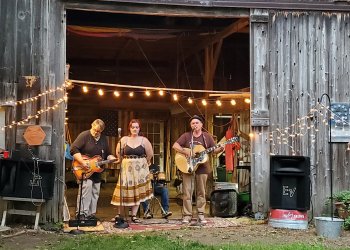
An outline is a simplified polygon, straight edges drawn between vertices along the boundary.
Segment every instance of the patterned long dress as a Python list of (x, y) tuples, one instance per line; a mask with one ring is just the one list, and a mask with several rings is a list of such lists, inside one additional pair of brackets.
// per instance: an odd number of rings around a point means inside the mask
[(143, 202), (149, 199), (153, 196), (151, 181), (149, 177), (149, 169), (147, 161), (146, 156), (145, 148), (141, 145), (133, 148), (126, 144), (124, 148), (124, 153), (122, 162), (121, 167), (121, 177), (119, 179), (114, 191), (111, 202), (112, 205), (121, 206), (133, 206), (138, 205)]

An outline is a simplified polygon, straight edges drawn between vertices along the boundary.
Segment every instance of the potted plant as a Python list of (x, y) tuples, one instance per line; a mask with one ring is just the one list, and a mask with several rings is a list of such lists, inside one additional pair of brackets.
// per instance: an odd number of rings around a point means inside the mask
[(333, 198), (334, 202), (339, 218), (345, 219), (349, 217), (350, 213), (350, 190), (346, 190), (337, 193), (333, 195)]

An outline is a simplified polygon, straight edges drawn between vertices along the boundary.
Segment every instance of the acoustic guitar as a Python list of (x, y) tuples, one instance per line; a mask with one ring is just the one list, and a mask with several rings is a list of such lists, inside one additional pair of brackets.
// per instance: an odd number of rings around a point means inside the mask
[(117, 159), (106, 160), (102, 160), (101, 156), (97, 155), (93, 157), (89, 158), (88, 156), (84, 155), (82, 155), (84, 161), (88, 164), (88, 168), (82, 167), (78, 161), (74, 160), (73, 161), (72, 166), (73, 164), (73, 172), (77, 179), (78, 180), (84, 179), (88, 179), (92, 174), (96, 172), (99, 173), (103, 172), (104, 168), (102, 167), (103, 165), (117, 161)]
[[(188, 158), (183, 154), (181, 153), (176, 153), (175, 158), (175, 163), (177, 167), (181, 172), (186, 173), (193, 173), (197, 169), (199, 164), (203, 164), (204, 163), (209, 159), (208, 154), (215, 150), (216, 149), (227, 144), (231, 144), (239, 141), (239, 137), (233, 137), (221, 144), (218, 144), (214, 146), (207, 149), (206, 149), (201, 145), (195, 145), (193, 148), (193, 156)], [(188, 148), (184, 148), (188, 153), (192, 150)]]

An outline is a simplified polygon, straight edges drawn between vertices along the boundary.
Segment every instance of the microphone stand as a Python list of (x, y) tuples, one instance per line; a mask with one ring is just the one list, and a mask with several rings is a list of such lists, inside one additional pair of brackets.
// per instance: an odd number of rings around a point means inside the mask
[(122, 212), (125, 216), (125, 210), (123, 204), (122, 206), (123, 201), (122, 188), (122, 152), (121, 135), (119, 130), (118, 128), (119, 138), (120, 138), (119, 142), (120, 150), (119, 148), (120, 166), (119, 176), (120, 188), (120, 205), (119, 212), (120, 212), (119, 216), (118, 221), (115, 222), (115, 227), (118, 228), (128, 228), (129, 226), (129, 225), (124, 219), (122, 215)]
[(80, 223), (81, 222), (80, 215), (81, 210), (82, 196), (82, 189), (84, 177), (85, 173), (83, 171), (82, 176), (80, 184), (80, 192), (79, 207), (78, 212), (77, 227), (76, 229), (72, 229), (69, 233), (74, 235), (78, 235), (83, 234), (86, 232), (84, 231), (79, 229)]
[(192, 169), (191, 173), (193, 176), (193, 178), (191, 178), (191, 206), (193, 206), (193, 194), (195, 194), (195, 201), (196, 199), (196, 191), (195, 193), (196, 186), (195, 184), (196, 180), (195, 171), (193, 171), (193, 165), (194, 147), (194, 130), (193, 128), (191, 137), (190, 154), (190, 161)]

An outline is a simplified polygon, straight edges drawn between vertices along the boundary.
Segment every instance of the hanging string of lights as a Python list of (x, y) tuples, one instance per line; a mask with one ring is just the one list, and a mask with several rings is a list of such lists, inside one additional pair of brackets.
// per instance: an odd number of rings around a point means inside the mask
[[(186, 99), (189, 104), (193, 104), (195, 101), (199, 101), (203, 106), (207, 106), (210, 103), (214, 103), (221, 108), (224, 102), (228, 102), (233, 106), (237, 104), (237, 102), (235, 99), (227, 100), (220, 100), (220, 94), (224, 95), (229, 94), (238, 94), (236, 95), (246, 94), (246, 92), (232, 91), (226, 91), (204, 90), (182, 89), (171, 88), (161, 87), (150, 87), (129, 85), (115, 84), (95, 82), (77, 80), (73, 80), (69, 79), (70, 84), (81, 86), (84, 94), (89, 93), (89, 90), (97, 91), (98, 95), (103, 96), (106, 94), (104, 93), (112, 92), (115, 97), (117, 98), (121, 96), (123, 92), (128, 92), (128, 96), (132, 99), (135, 95), (135, 93), (143, 93), (147, 97), (151, 97), (153, 93), (157, 92), (159, 96), (162, 97), (166, 95), (170, 95), (175, 102)], [(199, 93), (219, 94), (219, 97), (214, 100), (202, 98), (196, 98), (182, 94), (182, 92)], [(88, 85), (108, 87), (119, 88), (137, 89), (137, 91), (131, 90), (121, 91), (115, 90), (92, 87), (88, 87)], [(244, 98), (244, 103), (250, 104), (250, 98)]]
[(42, 93), (41, 93), (36, 96), (20, 100), (16, 101), (8, 101), (1, 103), (0, 102), (0, 106), (15, 106), (24, 104), (37, 101), (40, 97), (46, 96), (46, 95), (54, 93), (57, 91), (65, 91), (66, 88), (68, 83), (70, 82), (67, 82), (63, 84), (63, 86), (55, 88), (56, 89), (51, 89), (47, 90)]
[[(295, 146), (300, 139), (310, 133), (311, 142), (315, 144), (316, 138), (316, 133), (318, 133), (320, 124), (321, 123), (325, 126), (329, 126), (329, 123), (333, 121), (335, 125), (335, 127), (339, 127), (339, 123), (344, 133), (349, 126), (350, 128), (350, 124), (342, 118), (336, 114), (329, 108), (318, 102), (313, 108), (311, 108), (307, 115), (297, 119), (297, 121), (289, 126), (282, 128), (277, 128), (269, 133), (269, 137), (271, 142), (271, 148), (272, 146), (271, 154), (275, 155), (279, 153), (277, 146), (281, 145), (285, 145), (292, 151), (292, 155), (296, 155), (296, 151)], [(350, 141), (347, 146), (347, 150), (350, 150)], [(328, 113), (330, 116), (330, 122), (328, 119)], [(347, 133), (350, 137), (350, 133), (348, 130)]]
[(28, 120), (34, 119), (38, 119), (40, 115), (41, 115), (50, 111), (52, 111), (58, 108), (59, 104), (66, 101), (66, 96), (62, 98), (59, 98), (55, 104), (44, 109), (39, 110), (34, 114), (29, 115), (25, 118), (19, 121), (12, 121), (12, 123), (11, 124), (0, 127), (0, 128), (3, 132), (5, 129), (6, 128), (10, 128), (10, 129), (18, 125), (21, 125), (26, 123), (30, 121)]

